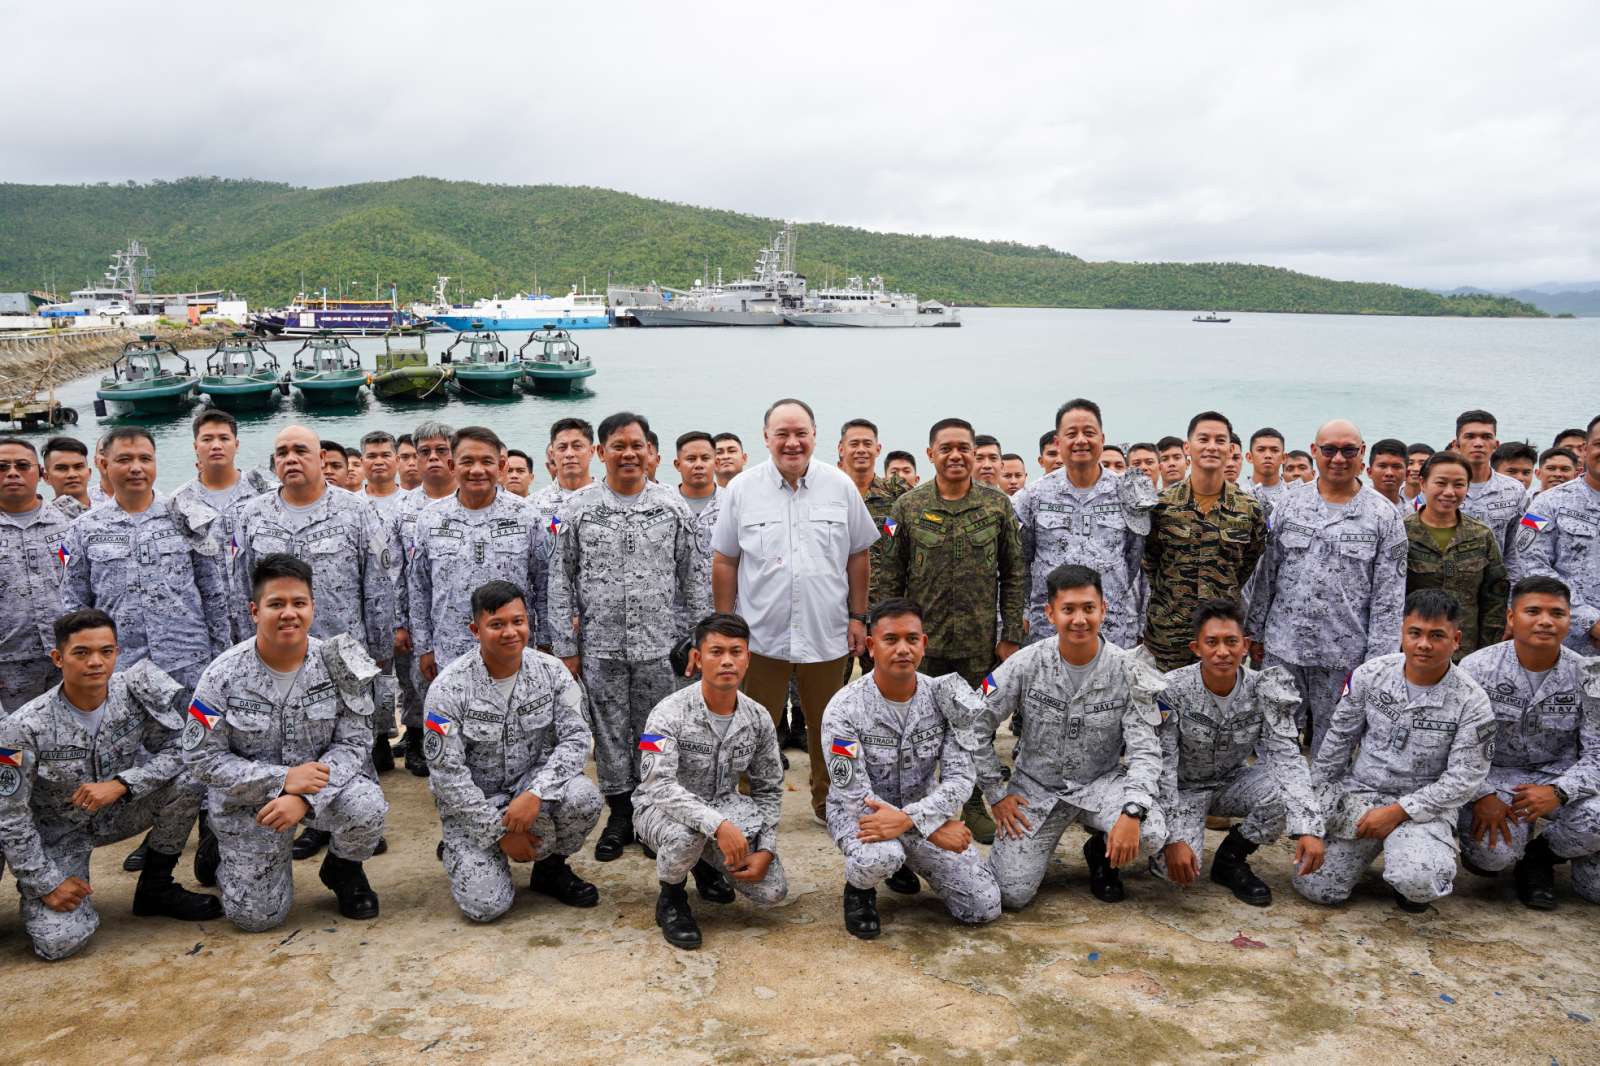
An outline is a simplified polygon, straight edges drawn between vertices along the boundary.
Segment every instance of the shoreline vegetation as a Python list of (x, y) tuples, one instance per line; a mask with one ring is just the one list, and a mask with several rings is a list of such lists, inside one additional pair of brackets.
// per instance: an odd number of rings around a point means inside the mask
[[(255, 307), (285, 303), (303, 288), (360, 298), (387, 298), (392, 285), (402, 303), (426, 298), (439, 274), (451, 276), (451, 298), (459, 302), (540, 287), (556, 294), (575, 284), (602, 292), (606, 283), (684, 288), (720, 267), (726, 281), (745, 275), (781, 221), (582, 186), (497, 185), (419, 177), (325, 188), (306, 188), (256, 180), (192, 177), (171, 181), (54, 185), (0, 184), (0, 290), (38, 289), (52, 283), (62, 294), (98, 277), (113, 249), (135, 237), (149, 247), (158, 292), (216, 288), (238, 292)], [(857, 274), (881, 274), (890, 287), (961, 306), (1493, 317), (1549, 317), (1533, 305), (1507, 297), (1473, 294), (1448, 295), (1390, 284), (1334, 281), (1281, 268), (1250, 264), (1092, 262), (1043, 245), (878, 232), (843, 226), (797, 223), (797, 266), (815, 288)]]

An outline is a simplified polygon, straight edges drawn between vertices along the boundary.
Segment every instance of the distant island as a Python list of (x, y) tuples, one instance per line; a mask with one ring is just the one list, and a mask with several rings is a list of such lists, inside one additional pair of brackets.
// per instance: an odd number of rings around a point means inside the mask
[[(195, 177), (172, 181), (64, 186), (0, 184), (0, 290), (39, 289), (52, 282), (63, 293), (98, 278), (113, 250), (135, 237), (147, 246), (159, 291), (217, 288), (236, 291), (258, 306), (286, 302), (302, 288), (369, 297), (395, 288), (403, 302), (426, 296), (437, 275), (450, 275), (452, 297), (514, 293), (538, 283), (548, 292), (584, 283), (598, 292), (610, 281), (686, 288), (709, 269), (731, 280), (751, 270), (754, 257), (780, 227), (780, 221), (587, 187), (495, 185), (421, 178), (314, 189), (261, 181)], [(1371, 314), (1541, 317), (1545, 312), (1522, 300), (1475, 292), (1446, 294), (1388, 284), (1339, 282), (1275, 267), (1230, 263), (1095, 263), (1049, 247), (951, 237), (882, 233), (828, 224), (799, 222), (796, 266), (815, 286), (853, 274), (881, 274), (891, 287), (959, 305)]]

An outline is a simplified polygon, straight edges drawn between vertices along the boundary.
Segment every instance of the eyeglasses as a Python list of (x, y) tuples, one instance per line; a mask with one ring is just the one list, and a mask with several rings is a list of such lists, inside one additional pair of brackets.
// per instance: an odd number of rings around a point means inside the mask
[(1319, 445), (1318, 449), (1323, 457), (1330, 460), (1337, 456), (1350, 460), (1357, 458), (1363, 452), (1363, 445), (1347, 444), (1342, 446), (1328, 445)]
[(14, 470), (19, 473), (25, 474), (34, 469), (36, 465), (26, 460), (18, 460), (12, 461), (0, 460), (0, 474), (8, 473)]

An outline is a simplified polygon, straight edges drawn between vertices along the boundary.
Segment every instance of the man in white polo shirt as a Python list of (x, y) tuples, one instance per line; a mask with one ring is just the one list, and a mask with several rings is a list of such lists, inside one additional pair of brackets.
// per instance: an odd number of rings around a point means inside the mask
[(729, 483), (712, 537), (715, 610), (731, 613), (735, 602), (751, 628), (750, 665), (743, 688), (778, 720), (782, 713), (790, 677), (795, 678), (808, 731), (812, 809), (819, 822), (824, 818), (828, 781), (820, 728), (823, 710), (843, 683), (846, 657), (864, 651), (869, 578), (868, 550), (881, 535), (853, 482), (837, 468), (812, 461), (817, 429), (812, 409), (800, 399), (781, 399), (766, 411), (763, 434), (772, 460), (746, 470)]

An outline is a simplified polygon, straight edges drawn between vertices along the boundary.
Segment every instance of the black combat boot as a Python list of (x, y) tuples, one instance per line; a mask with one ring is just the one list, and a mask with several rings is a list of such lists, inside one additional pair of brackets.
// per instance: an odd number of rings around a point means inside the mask
[(374, 741), (371, 754), (375, 770), (380, 773), (392, 771), (395, 765), (391, 743), (387, 736), (379, 736)]
[(1266, 907), (1272, 902), (1271, 888), (1253, 872), (1247, 860), (1260, 846), (1241, 835), (1239, 828), (1233, 827), (1229, 832), (1215, 855), (1210, 873), (1211, 880), (1230, 889), (1236, 898), (1252, 906)]
[(379, 914), (379, 899), (370, 886), (361, 863), (341, 858), (329, 850), (322, 863), (319, 873), (319, 880), (335, 894), (339, 911), (342, 916), (354, 920), (364, 920), (376, 918)]
[(318, 830), (307, 824), (293, 843), (291, 852), (294, 860), (302, 860), (312, 857), (328, 845), (331, 839), (331, 833)]
[(606, 796), (606, 803), (610, 808), (610, 814), (595, 847), (594, 858), (601, 862), (613, 861), (621, 857), (625, 847), (635, 839), (633, 829), (631, 795), (627, 793)]
[(210, 828), (206, 812), (202, 809), (199, 815), (199, 837), (193, 861), (193, 871), (196, 882), (205, 887), (215, 887), (217, 883), (217, 870), (220, 864), (220, 849), (218, 839)]
[(567, 856), (551, 855), (534, 863), (529, 887), (532, 891), (549, 896), (568, 906), (580, 908), (595, 907), (598, 902), (598, 888), (577, 875), (567, 863)]
[(133, 914), (140, 916), (163, 916), (185, 921), (204, 921), (224, 917), (221, 902), (216, 896), (187, 891), (171, 876), (180, 856), (174, 854), (166, 854), (147, 848), (145, 864), (138, 879), (132, 905)]
[(656, 921), (668, 943), (677, 948), (687, 950), (698, 948), (702, 942), (702, 936), (691, 910), (684, 884), (670, 884), (662, 880), (656, 908)]
[(1125, 890), (1118, 871), (1111, 865), (1107, 855), (1106, 834), (1099, 832), (1091, 832), (1082, 849), (1089, 868), (1091, 893), (1102, 902), (1116, 903), (1125, 900)]
[(864, 940), (873, 939), (880, 935), (881, 925), (876, 906), (876, 889), (859, 889), (846, 882), (843, 892), (843, 908), (845, 927), (851, 935)]
[(1528, 908), (1547, 912), (1556, 908), (1554, 867), (1561, 861), (1551, 850), (1545, 837), (1541, 835), (1532, 839), (1527, 845), (1523, 858), (1517, 862), (1514, 868), (1514, 880), (1518, 899)]
[(424, 753), (424, 744), (425, 730), (420, 727), (407, 726), (402, 741), (404, 749), (403, 762), (405, 769), (414, 776), (425, 778), (429, 776), (429, 771)]
[(1404, 912), (1414, 914), (1426, 913), (1429, 908), (1429, 904), (1422, 902), (1415, 902), (1406, 897), (1396, 889), (1392, 889), (1397, 907)]
[(149, 842), (149, 835), (148, 833), (139, 846), (124, 859), (122, 866), (125, 872), (138, 872), (144, 868)]
[(917, 875), (910, 869), (909, 865), (903, 864), (896, 872), (887, 879), (885, 883), (890, 890), (903, 895), (914, 895), (920, 892), (921, 884)]
[(735, 894), (730, 880), (703, 858), (694, 865), (691, 871), (699, 897), (708, 902), (719, 904), (728, 904), (734, 902)]

